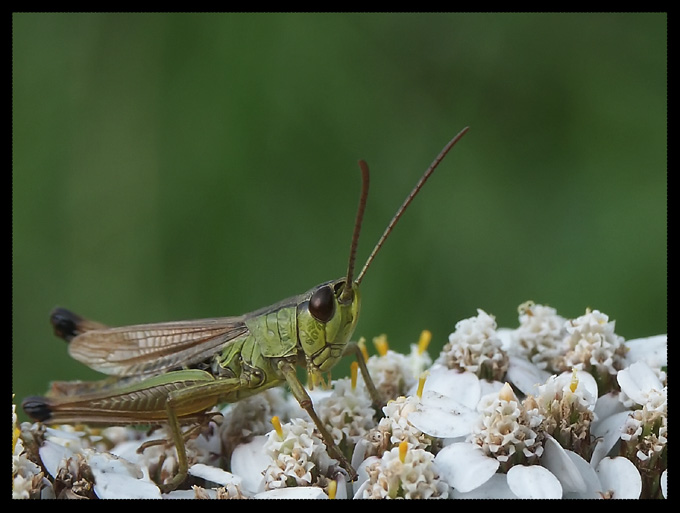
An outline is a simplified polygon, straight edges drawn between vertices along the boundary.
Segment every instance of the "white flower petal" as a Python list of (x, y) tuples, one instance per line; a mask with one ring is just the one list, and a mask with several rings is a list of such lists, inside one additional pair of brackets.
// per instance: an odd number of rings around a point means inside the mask
[[(597, 383), (593, 375), (588, 372), (577, 369), (576, 374), (577, 383), (576, 392), (580, 392), (584, 398), (589, 400), (589, 403), (593, 409), (598, 396), (598, 388)], [(556, 378), (556, 384), (562, 388), (565, 388), (569, 386), (574, 378), (574, 371), (565, 371)]]
[(470, 433), (479, 415), (476, 411), (458, 403), (449, 397), (440, 395), (433, 391), (423, 392), (423, 398), (416, 407), (416, 411), (409, 413), (407, 418), (409, 423), (421, 431), (431, 436), (442, 438), (452, 438), (466, 435)]
[(661, 390), (663, 386), (654, 371), (645, 363), (641, 361), (631, 364), (629, 367), (618, 372), (617, 379), (622, 391), (635, 402), (642, 405), (646, 404), (647, 400), (647, 393), (651, 390)]
[(625, 341), (625, 345), (630, 349), (626, 355), (626, 361), (631, 363), (643, 361), (653, 368), (660, 368), (668, 365), (667, 358), (667, 334)]
[(593, 467), (590, 463), (574, 452), (570, 451), (565, 451), (568, 457), (572, 460), (577, 470), (581, 475), (586, 486), (586, 490), (579, 492), (571, 492), (565, 491), (563, 498), (584, 499), (596, 499), (601, 498), (600, 491), (601, 491), (601, 487), (599, 479)]
[(325, 492), (321, 488), (308, 486), (310, 487), (293, 487), (270, 490), (256, 494), (253, 498), (258, 499), (329, 499)]
[(48, 473), (54, 478), (57, 474), (62, 461), (73, 456), (73, 451), (68, 448), (49, 440), (46, 440), (39, 450), (40, 457), (43, 464)]
[(667, 470), (664, 470), (661, 476), (661, 481), (660, 481), (662, 492), (664, 498), (667, 498)]
[(451, 397), (457, 402), (471, 409), (475, 409), (481, 395), (480, 381), (476, 375), (470, 372), (462, 372), (437, 365), (432, 367), (427, 376), (423, 389), (423, 397), (427, 391), (433, 391), (441, 395)]
[(494, 475), (499, 466), (498, 460), (486, 456), (480, 448), (469, 443), (454, 443), (442, 449), (435, 458), (435, 463), (440, 472), (440, 477), (459, 492), (468, 492), (480, 486)]
[(263, 490), (264, 484), (264, 472), (272, 460), (263, 449), (268, 437), (265, 435), (254, 437), (252, 441), (246, 444), (241, 444), (234, 449), (231, 459), (231, 471), (242, 479), (242, 488), (246, 491), (252, 493), (256, 493)]
[(617, 392), (611, 392), (601, 396), (597, 399), (594, 411), (596, 417), (593, 423), (593, 425), (613, 415), (627, 410), (626, 408), (619, 398), (620, 394)]
[[(168, 493), (163, 494), (162, 497), (163, 499), (182, 500), (187, 500), (196, 499), (196, 492), (192, 489), (188, 489), (186, 490), (175, 490)], [(212, 499), (217, 499), (217, 491), (212, 489), (205, 489), (201, 492), (207, 495)]]
[(545, 450), (541, 460), (541, 465), (549, 469), (560, 482), (565, 492), (574, 492), (583, 493), (587, 491), (587, 486), (581, 474), (567, 453), (554, 438), (546, 434)]
[(231, 484), (240, 486), (242, 481), (240, 477), (231, 473), (215, 467), (199, 463), (197, 463), (188, 469), (188, 473), (193, 476), (198, 477), (217, 484), (224, 486)]
[(108, 453), (97, 453), (88, 449), (86, 458), (95, 479), (94, 492), (101, 499), (118, 499), (122, 498), (133, 499), (141, 499), (162, 498), (158, 486), (146, 477), (140, 467), (125, 460), (116, 457)]
[(615, 445), (619, 439), (624, 425), (630, 414), (630, 411), (624, 411), (616, 413), (593, 424), (591, 430), (591, 434), (599, 440), (598, 444), (595, 449), (591, 458), (591, 465), (596, 466), (602, 458), (606, 456)]
[(631, 461), (623, 457), (618, 457), (614, 458), (604, 458), (599, 464), (596, 470), (601, 482), (602, 488), (604, 493), (610, 492), (612, 498), (623, 499), (639, 499), (642, 489), (642, 485), (640, 473)]
[(486, 482), (480, 486), (469, 492), (464, 493), (454, 489), (451, 495), (452, 498), (459, 499), (516, 499), (518, 498), (510, 489), (507, 482), (507, 474), (496, 473)]
[(508, 370), (506, 374), (506, 379), (515, 385), (520, 391), (526, 395), (532, 395), (537, 396), (539, 392), (538, 386), (545, 383), (550, 376), (550, 373), (540, 369), (536, 365), (524, 358), (514, 356), (510, 356)]
[(511, 491), (520, 498), (527, 499), (558, 499), (562, 497), (562, 487), (558, 479), (547, 469), (538, 465), (525, 466), (521, 465), (515, 465), (507, 472), (507, 479), (508, 485)]

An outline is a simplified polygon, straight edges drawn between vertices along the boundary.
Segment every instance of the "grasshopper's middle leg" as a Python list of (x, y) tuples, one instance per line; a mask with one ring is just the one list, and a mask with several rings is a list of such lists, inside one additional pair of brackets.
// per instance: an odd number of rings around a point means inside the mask
[(171, 392), (168, 396), (166, 406), (168, 424), (178, 457), (178, 472), (169, 483), (160, 486), (163, 492), (168, 492), (174, 490), (186, 479), (188, 471), (188, 465), (185, 442), (185, 436), (181, 429), (180, 421), (185, 412), (190, 411), (195, 412), (195, 405), (197, 401), (203, 404), (210, 402), (214, 406), (218, 402), (220, 397), (232, 392), (240, 386), (240, 379), (218, 379), (212, 382), (199, 384)]

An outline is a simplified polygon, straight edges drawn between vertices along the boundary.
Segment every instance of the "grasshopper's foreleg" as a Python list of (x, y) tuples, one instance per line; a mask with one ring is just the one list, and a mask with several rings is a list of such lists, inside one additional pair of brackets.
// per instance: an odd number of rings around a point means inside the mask
[(347, 471), (351, 480), (355, 480), (357, 476), (356, 473), (347, 459), (337, 446), (332, 436), (320, 419), (314, 410), (312, 401), (301, 382), (297, 378), (295, 366), (285, 360), (281, 360), (278, 364), (279, 371), (284, 375), (287, 382), (292, 393), (299, 403), (302, 408), (306, 411), (315, 424), (321, 435), (330, 456), (339, 461), (340, 465)]
[(353, 342), (349, 342), (345, 348), (343, 356), (348, 356), (355, 355), (362, 376), (372, 401), (372, 405), (376, 412), (381, 413), (384, 405), (384, 401), (377, 389), (370, 375), (362, 352), (357, 343)]

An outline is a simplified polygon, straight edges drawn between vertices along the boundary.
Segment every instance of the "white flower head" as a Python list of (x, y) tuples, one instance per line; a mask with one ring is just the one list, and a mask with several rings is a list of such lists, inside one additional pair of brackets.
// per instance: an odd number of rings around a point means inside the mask
[(373, 339), (374, 344), (380, 354), (371, 356), (366, 363), (370, 375), (378, 391), (385, 400), (394, 399), (404, 394), (417, 383), (419, 374), (414, 374), (414, 367), (421, 366), (425, 357), (419, 354), (417, 358), (412, 355), (408, 357), (389, 348), (386, 335), (383, 334)]
[(641, 407), (631, 411), (621, 433), (621, 438), (626, 445), (628, 453), (635, 457), (634, 462), (648, 468), (657, 466), (657, 470), (665, 470), (665, 465), (667, 442), (667, 387), (662, 384), (654, 371), (645, 363), (640, 361), (619, 372), (617, 378), (623, 392)]
[(293, 419), (287, 423), (277, 425), (279, 419), (273, 419), (276, 428), (269, 433), (263, 449), (273, 460), (265, 471), (265, 489), (269, 490), (291, 486), (307, 486), (315, 484), (320, 475), (326, 474), (330, 468), (336, 465), (337, 461), (329, 456), (323, 443), (314, 432), (316, 426), (312, 422), (302, 419)]
[(554, 308), (534, 303), (533, 301), (527, 301), (518, 307), (519, 315), (519, 326), (512, 334), (513, 343), (512, 350), (517, 355), (526, 357), (540, 369), (552, 369), (555, 361), (564, 351), (564, 339), (566, 334), (565, 325), (566, 319), (558, 314)]
[(588, 309), (585, 314), (564, 324), (567, 334), (565, 340), (567, 351), (564, 357), (563, 366), (560, 370), (565, 371), (579, 365), (585, 370), (597, 375), (598, 380), (606, 381), (609, 376), (613, 376), (625, 366), (625, 356), (627, 349), (624, 343), (624, 338), (614, 333), (615, 321), (609, 321), (608, 316), (597, 310), (592, 311)]
[(407, 441), (402, 443), (386, 452), (379, 458), (373, 457), (367, 460), (365, 467), (366, 480), (362, 483), (354, 498), (369, 499), (399, 498), (410, 499), (448, 498), (449, 485), (439, 477), (439, 473), (434, 463), (434, 455), (420, 448), (411, 448)]
[(537, 397), (529, 396), (524, 402), (524, 407), (528, 410), (535, 411), (536, 415), (542, 419), (541, 425), (542, 431), (551, 435), (559, 441), (562, 446), (584, 456), (590, 456), (591, 443), (590, 426), (594, 419), (594, 411), (597, 398), (597, 385), (594, 379), (589, 373), (575, 369), (571, 372), (566, 372), (558, 376), (550, 376), (545, 384), (538, 386), (538, 393)]
[(497, 325), (494, 317), (478, 308), (478, 316), (457, 322), (455, 331), (449, 335), (449, 341), (444, 347), (436, 362), (449, 368), (472, 372), (481, 378), (493, 380), (502, 380), (508, 370), (508, 356), (502, 348), (502, 342), (496, 332)]
[(358, 439), (364, 436), (373, 426), (373, 416), (375, 412), (371, 405), (372, 401), (364, 387), (352, 386), (351, 378), (344, 378), (333, 382), (333, 393), (321, 400), (315, 408), (321, 420), (328, 428), (335, 442), (339, 445), (344, 441), (354, 445)]
[(536, 428), (538, 423), (534, 415), (527, 411), (515, 395), (510, 385), (506, 383), (499, 393), (492, 393), (482, 397), (478, 406), (478, 411), (482, 414), (469, 440), (480, 447), (488, 456), (492, 456), (502, 463), (509, 464), (520, 462), (534, 463), (543, 453), (542, 437)]

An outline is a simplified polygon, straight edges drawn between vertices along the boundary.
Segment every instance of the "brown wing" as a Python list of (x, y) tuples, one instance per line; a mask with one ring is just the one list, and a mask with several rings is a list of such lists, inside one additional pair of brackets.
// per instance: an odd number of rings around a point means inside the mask
[(227, 317), (187, 321), (182, 321), (109, 328), (99, 328), (80, 332), (69, 342), (69, 353), (75, 359), (98, 371), (111, 375), (126, 376), (155, 373), (199, 363), (221, 350), (224, 345), (248, 334), (248, 329), (243, 321), (243, 317)]

